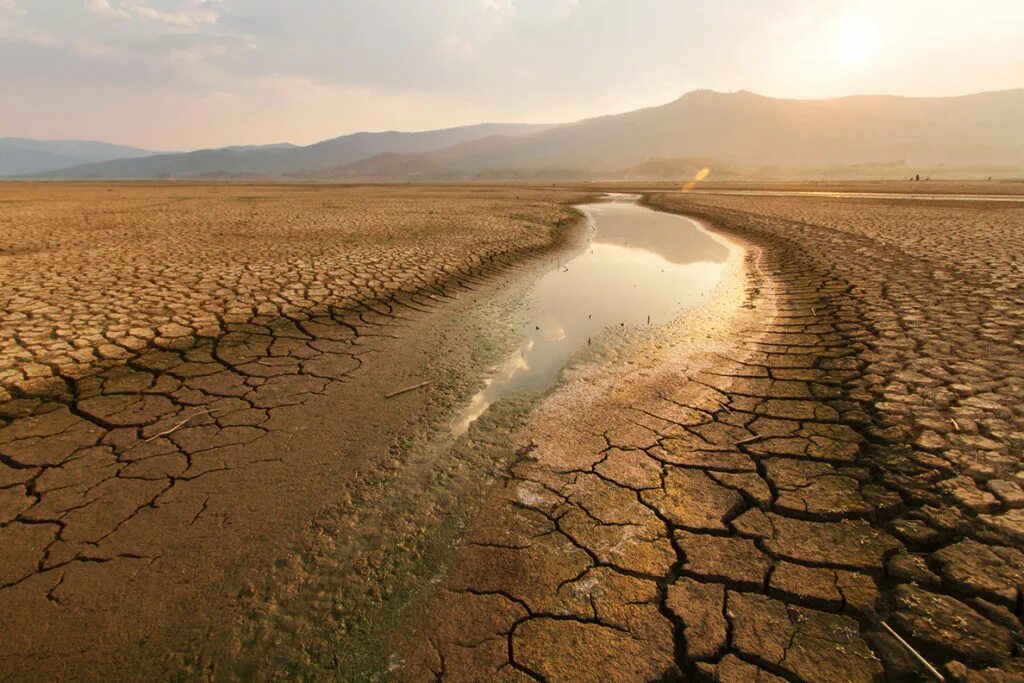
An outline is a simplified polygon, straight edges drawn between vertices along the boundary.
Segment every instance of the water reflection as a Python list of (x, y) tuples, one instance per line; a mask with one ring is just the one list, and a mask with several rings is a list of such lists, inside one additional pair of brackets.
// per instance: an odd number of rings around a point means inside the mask
[(700, 262), (723, 263), (728, 257), (728, 248), (701, 230), (689, 219), (640, 207), (631, 201), (621, 199), (612, 202), (584, 207), (597, 223), (597, 232), (593, 239), (593, 244), (606, 244), (648, 251), (674, 264), (683, 265)]
[(452, 424), (455, 436), (461, 435), (494, 402), (513, 393), (543, 391), (551, 386), (570, 357), (608, 327), (667, 323), (683, 310), (696, 304), (720, 279), (729, 250), (690, 219), (637, 206), (633, 198), (619, 198), (613, 201), (580, 207), (590, 220), (592, 231), (589, 243), (579, 254), (539, 278), (530, 292), (523, 311), (522, 341), (518, 350), (504, 362)]

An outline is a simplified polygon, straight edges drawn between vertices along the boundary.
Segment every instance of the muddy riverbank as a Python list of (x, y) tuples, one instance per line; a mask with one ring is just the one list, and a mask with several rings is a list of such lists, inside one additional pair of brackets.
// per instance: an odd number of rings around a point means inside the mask
[[(726, 335), (671, 355), (665, 372), (608, 368), (609, 382), (583, 373), (552, 393), (532, 415), (521, 437), (529, 446), (488, 500), (420, 617), (432, 630), (396, 644), (394, 680), (767, 680), (822, 681), (928, 680), (936, 669), (952, 681), (1015, 680), (1022, 673), (1019, 578), (1022, 572), (1021, 388), (1018, 253), (1022, 212), (1003, 203), (810, 197), (720, 197), (672, 194), (648, 197), (650, 205), (704, 219), (750, 247), (746, 305)], [(983, 234), (999, 241), (1002, 250), (993, 255)]]
[[(407, 661), (399, 675), (472, 681), (482, 671), (495, 680), (756, 680), (827, 681), (928, 680), (936, 669), (949, 681), (1016, 680), (1022, 673), (1019, 580), (1024, 563), (1021, 552), (1020, 330), (1017, 245), (1023, 213), (1005, 203), (790, 197), (721, 197), (673, 194), (648, 197), (650, 205), (706, 220), (759, 253), (748, 315), (737, 318), (739, 332), (705, 356), (681, 354), (690, 364), (663, 382), (638, 383), (604, 411), (577, 400), (545, 422), (541, 408), (529, 458), (517, 463), (462, 547), (430, 614), (441, 627)], [(998, 255), (988, 250), (989, 238), (1002, 245)]]
[[(45, 377), (24, 362), (3, 377), (11, 382), (0, 411), (0, 628), (6, 636), (0, 670), (17, 678), (148, 678), (199, 674), (211, 659), (232, 666), (246, 658), (249, 625), (283, 613), (283, 600), (261, 591), (264, 580), (303, 562), (311, 539), (325, 538), (321, 522), (377, 496), (378, 484), (401, 466), (402, 442), (416, 436), (450, 402), (477, 389), (473, 369), (489, 367), (494, 334), (478, 337), (472, 325), (450, 325), (475, 294), (517, 277), (517, 270), (541, 263), (571, 235), (564, 222), (573, 215), (559, 192), (464, 190), (209, 187), (185, 185), (170, 187), (73, 188), (41, 207), (33, 186), (6, 208), (22, 228), (12, 239), (27, 242), (47, 234), (46, 251), (4, 257), (9, 273), (28, 267), (26, 258), (58, 261), (80, 235), (59, 219), (90, 191), (101, 212), (87, 213), (95, 240), (78, 250), (98, 262), (75, 270), (75, 285), (83, 301), (73, 306), (31, 306), (17, 334), (4, 351), (35, 355), (47, 364)], [(162, 307), (148, 307), (145, 297), (120, 306), (124, 286), (155, 273), (155, 279), (179, 272), (181, 280), (162, 290)], [(10, 304), (60, 295), (60, 287), (40, 288), (26, 275)], [(108, 254), (134, 230), (148, 247), (117, 259)], [(437, 382), (389, 401), (384, 395), (424, 376)], [(113, 319), (93, 330), (78, 320), (94, 310)], [(205, 315), (222, 327), (194, 335), (193, 320)], [(137, 213), (137, 204), (169, 196), (159, 211)], [(66, 266), (40, 267), (38, 277), (64, 278)], [(122, 324), (133, 306), (145, 309), (134, 326)], [(77, 363), (66, 366), (62, 354), (72, 342)], [(232, 231), (236, 213), (247, 220), (248, 231)], [(105, 286), (106, 278), (126, 270), (134, 271)], [(174, 325), (158, 324), (166, 314), (176, 316)], [(229, 251), (243, 261), (221, 263)], [(292, 210), (303, 220), (282, 219)]]
[[(19, 677), (96, 678), (99, 671), (132, 677), (450, 680), (748, 678), (827, 681), (922, 678), (927, 675), (890, 628), (952, 680), (1020, 675), (1021, 476), (1020, 243), (1022, 209), (1010, 202), (672, 193), (645, 197), (646, 205), (708, 221), (710, 231), (686, 218), (614, 202), (585, 209), (609, 237), (603, 246), (583, 221), (555, 249), (510, 250), (408, 294), (302, 318), (260, 317), (188, 346), (168, 338), (136, 359), (69, 382), (70, 396), (7, 401), (0, 439), (4, 547), (28, 549), (4, 555), (0, 624), (8, 638), (2, 669)], [(654, 276), (645, 295), (616, 300), (604, 284), (631, 281), (629, 273)], [(614, 228), (617, 210), (665, 222), (646, 236)], [(709, 248), (717, 281), (687, 280), (693, 249)], [(694, 238), (680, 254), (659, 249), (683, 235)], [(621, 266), (615, 280), (587, 274), (610, 263)], [(563, 285), (579, 275), (587, 297)]]
[[(521, 448), (508, 470), (488, 493), (469, 529), (453, 548), (448, 562), (407, 610), (407, 622), (417, 625), (390, 633), (390, 670), (379, 674), (389, 680), (427, 680), (436, 675), (452, 680), (525, 680), (536, 677), (573, 680), (650, 680), (675, 671), (673, 619), (663, 613), (665, 584), (676, 572), (671, 529), (646, 507), (641, 491), (654, 492), (673, 458), (667, 451), (650, 459), (639, 448), (656, 446), (662, 435), (682, 439), (685, 434), (677, 424), (719, 409), (717, 394), (693, 376), (723, 370), (740, 342), (737, 331), (771, 313), (772, 299), (759, 285), (758, 250), (714, 237), (727, 254), (712, 287), (690, 305), (675, 309), (670, 321), (654, 328), (640, 325), (618, 331), (606, 346), (564, 372), (562, 382), (539, 402), (512, 438)], [(701, 493), (672, 490), (681, 505), (705, 505), (684, 497)], [(429, 623), (431, 636), (420, 636)]]
[[(348, 509), (336, 509), (318, 519), (318, 536), (295, 564), (275, 573), (253, 601), (258, 616), (246, 624), (235, 645), (240, 649), (231, 669), (313, 673), (331, 670), (348, 679), (382, 675), (402, 657), (393, 644), (422, 607), (421, 601), (446, 571), (462, 538), (480, 512), (488, 490), (504, 478), (508, 466), (530, 449), (520, 430), (530, 421), (534, 405), (555, 385), (565, 364), (576, 369), (620, 367), (640, 351), (669, 353), (665, 332), (682, 341), (695, 331), (677, 320), (681, 313), (717, 302), (726, 310), (730, 308), (720, 294), (727, 278), (734, 294), (740, 250), (710, 235), (692, 221), (636, 207), (635, 198), (621, 198), (581, 208), (589, 220), (580, 226), (580, 243), (469, 301), (455, 301), (449, 320), (460, 320), (453, 334), (489, 350), (493, 371), (477, 377), (485, 386), (471, 399), (430, 406), (433, 419), (397, 445), (395, 472), (379, 481)], [(594, 298), (603, 281), (616, 296)], [(480, 394), (497, 385), (500, 389), (481, 406)], [(223, 671), (225, 659), (205, 665)]]

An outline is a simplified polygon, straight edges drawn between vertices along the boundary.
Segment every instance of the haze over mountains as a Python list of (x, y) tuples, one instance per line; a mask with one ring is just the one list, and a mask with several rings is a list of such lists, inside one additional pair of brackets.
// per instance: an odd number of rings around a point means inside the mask
[(43, 175), (49, 178), (85, 179), (206, 178), (217, 177), (358, 180), (429, 180), (507, 178), (675, 177), (703, 164), (735, 173), (788, 169), (792, 171), (857, 166), (862, 173), (889, 172), (903, 176), (906, 168), (943, 167), (981, 173), (1001, 170), (1016, 173), (1024, 166), (1024, 88), (956, 97), (914, 98), (891, 96), (858, 96), (819, 100), (776, 99), (744, 91), (733, 93), (693, 91), (665, 105), (558, 125), (488, 124), (417, 133), (358, 133), (304, 147), (280, 146), (211, 150), (91, 163)]
[(0, 176), (13, 175), (39, 174), (75, 166), (117, 159), (127, 159), (151, 156), (159, 152), (127, 146), (101, 142), (74, 140), (36, 140), (24, 138), (9, 137), (0, 139)]
[(284, 144), (260, 146), (240, 146), (201, 150), (187, 153), (158, 155), (140, 159), (123, 159), (79, 166), (44, 176), (49, 178), (90, 179), (110, 178), (121, 179), (246, 177), (277, 177), (344, 165), (388, 153), (418, 154), (492, 136), (512, 137), (544, 130), (546, 125), (485, 123), (476, 125), (413, 133), (392, 131), (376, 133), (364, 132), (347, 135), (306, 146)]

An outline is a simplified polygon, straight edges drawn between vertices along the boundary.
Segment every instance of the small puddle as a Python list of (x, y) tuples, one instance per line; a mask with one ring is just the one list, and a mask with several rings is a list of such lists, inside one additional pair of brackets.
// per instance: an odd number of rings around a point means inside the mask
[(610, 195), (610, 201), (579, 206), (589, 222), (587, 242), (578, 252), (538, 279), (531, 288), (522, 310), (521, 345), (495, 372), (452, 423), (453, 435), (459, 437), (495, 402), (517, 392), (541, 392), (551, 387), (570, 358), (609, 328), (664, 324), (676, 318), (681, 311), (699, 304), (721, 278), (730, 250), (691, 219), (638, 206), (635, 195)]

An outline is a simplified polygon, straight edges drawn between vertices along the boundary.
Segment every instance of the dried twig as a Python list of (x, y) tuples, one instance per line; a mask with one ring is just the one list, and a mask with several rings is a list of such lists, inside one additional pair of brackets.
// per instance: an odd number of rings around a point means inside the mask
[(950, 417), (950, 421), (954, 427), (957, 432), (961, 431), (961, 429), (959, 425), (955, 419), (951, 418)]
[(913, 656), (936, 680), (944, 683), (945, 679), (942, 674), (929, 663), (926, 659), (883, 620), (879, 622), (902, 646), (910, 652)]
[(400, 389), (384, 395), (384, 399), (389, 399), (396, 396), (418, 389), (422, 388), (432, 383), (431, 381), (425, 381), (418, 384)]
[(765, 437), (762, 435), (756, 435), (736, 442), (736, 445), (739, 446), (752, 443), (761, 440)]
[(202, 415), (213, 412), (212, 409), (207, 409), (196, 413), (186, 418), (165, 431), (156, 434), (144, 440), (143, 443), (147, 443), (156, 439), (170, 434), (176, 431), (193, 419)]

